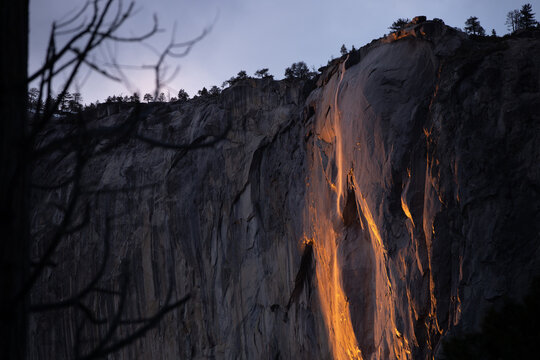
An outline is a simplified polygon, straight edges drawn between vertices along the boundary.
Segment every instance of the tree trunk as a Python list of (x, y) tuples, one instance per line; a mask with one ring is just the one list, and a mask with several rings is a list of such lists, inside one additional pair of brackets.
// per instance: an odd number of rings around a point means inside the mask
[(28, 150), (25, 140), (25, 131), (27, 112), (28, 16), (28, 0), (8, 0), (0, 2), (0, 33), (2, 48), (2, 54), (0, 62), (1, 85), (0, 128), (1, 147), (0, 170), (0, 227), (1, 231), (0, 250), (0, 359), (25, 359), (28, 310), (27, 301), (28, 297), (16, 298), (21, 291), (29, 269), (28, 202)]

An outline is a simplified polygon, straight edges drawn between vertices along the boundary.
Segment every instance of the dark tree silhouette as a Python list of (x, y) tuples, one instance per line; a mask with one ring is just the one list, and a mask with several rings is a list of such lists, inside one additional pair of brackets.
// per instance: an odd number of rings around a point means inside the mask
[(210, 96), (216, 96), (220, 94), (221, 93), (221, 89), (217, 86), (215, 85), (213, 86), (212, 86), (208, 92)]
[(130, 96), (129, 101), (132, 103), (140, 103), (140, 96), (138, 92), (134, 92), (133, 95)]
[(67, 113), (70, 109), (70, 104), (73, 100), (73, 98), (72, 94), (68, 91), (67, 91), (61, 96), (59, 95), (57, 100), (59, 104), (59, 110), (62, 112)]
[(245, 70), (242, 70), (238, 72), (236, 79), (239, 80), (244, 80), (248, 78), (247, 74)]
[(72, 94), (72, 101), (70, 104), (70, 110), (73, 112), (77, 112), (81, 111), (83, 107), (82, 106), (83, 99), (81, 94), (78, 92), (76, 92)]
[(203, 97), (205, 97), (209, 95), (209, 93), (206, 87), (203, 87), (202, 89), (198, 91), (198, 96)]
[(147, 102), (148, 103), (152, 102), (153, 101), (153, 97), (150, 93), (146, 93), (143, 98), (143, 100)]
[(240, 81), (248, 79), (247, 72), (244, 70), (240, 70), (242, 71), (239, 71), (236, 77), (231, 77), (230, 79), (223, 82), (222, 87), (224, 88), (227, 86), (232, 86)]
[(288, 79), (307, 79), (311, 78), (314, 74), (310, 72), (308, 67), (306, 63), (302, 61), (299, 62), (295, 63), (294, 63), (289, 67), (285, 69), (285, 77)]
[(485, 35), (485, 31), (483, 27), (480, 24), (477, 17), (473, 16), (471, 16), (466, 20), (465, 25), (466, 25), (464, 29), (467, 34), (469, 34), (483, 36)]
[(340, 53), (342, 56), (347, 54), (348, 52), (348, 51), (345, 45), (343, 43), (340, 49)]
[(521, 29), (530, 29), (536, 26), (537, 23), (535, 19), (535, 15), (532, 11), (532, 6), (530, 3), (522, 6), (520, 13), (519, 24)]
[(28, 90), (28, 105), (30, 109), (32, 109), (37, 110), (39, 106), (38, 107), (38, 102), (39, 90), (35, 87)]
[(513, 32), (514, 32), (519, 29), (520, 29), (520, 22), (521, 14), (519, 10), (515, 9), (507, 13), (506, 19), (506, 23), (508, 31)]
[(260, 69), (255, 72), (254, 75), (259, 78), (264, 78), (271, 77), (271, 75), (269, 73), (269, 69), (267, 68), (262, 68), (264, 69)]
[(387, 28), (393, 31), (398, 31), (403, 29), (410, 21), (410, 19), (406, 18), (400, 18), (395, 21), (391, 24), (393, 25)]
[(188, 100), (189, 99), (189, 95), (188, 94), (184, 89), (180, 89), (177, 96), (179, 101), (183, 102)]

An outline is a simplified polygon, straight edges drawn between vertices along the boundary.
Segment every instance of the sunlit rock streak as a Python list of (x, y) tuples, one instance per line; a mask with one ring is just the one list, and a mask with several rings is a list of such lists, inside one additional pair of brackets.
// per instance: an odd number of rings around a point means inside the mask
[(343, 179), (345, 170), (343, 164), (343, 146), (341, 134), (341, 115), (338, 104), (338, 98), (341, 85), (346, 71), (345, 66), (350, 55), (347, 55), (344, 61), (340, 64), (339, 81), (335, 90), (333, 112), (333, 127), (335, 130), (335, 139), (337, 170), (337, 192), (336, 209), (338, 213), (341, 213), (343, 192)]
[(329, 227), (325, 229), (318, 225), (315, 233), (314, 246), (314, 252), (317, 265), (317, 272), (316, 276), (318, 293), (323, 316), (327, 330), (334, 359), (363, 359), (357, 343), (355, 334), (352, 326), (348, 300), (343, 290), (340, 268), (337, 256), (337, 235), (333, 230), (330, 224), (323, 220), (319, 222)]
[[(332, 181), (319, 183), (312, 187), (308, 195), (309, 203), (314, 205), (309, 208), (309, 221), (313, 237), (317, 286), (321, 309), (331, 347), (332, 354), (334, 359), (363, 359), (356, 339), (351, 320), (348, 300), (344, 292), (342, 284), (341, 267), (338, 257), (339, 235), (342, 229), (342, 222), (341, 218), (344, 176), (343, 158), (341, 141), (340, 118), (338, 103), (338, 95), (341, 82), (345, 73), (345, 60), (340, 66), (339, 82), (336, 87), (330, 125), (334, 131), (335, 153), (337, 172), (336, 186)], [(326, 187), (325, 191), (321, 192), (321, 187)], [(316, 171), (317, 167), (312, 169)]]

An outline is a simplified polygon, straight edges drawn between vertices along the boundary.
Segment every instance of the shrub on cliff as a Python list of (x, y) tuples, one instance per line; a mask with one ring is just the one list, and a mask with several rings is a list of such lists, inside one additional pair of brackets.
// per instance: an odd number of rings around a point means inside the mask
[(269, 69), (267, 68), (263, 68), (258, 70), (254, 73), (255, 77), (260, 78), (273, 78), (273, 76), (269, 74)]
[(135, 92), (129, 97), (129, 102), (134, 103), (140, 103), (140, 98), (139, 93)]
[(392, 24), (388, 29), (389, 29), (393, 32), (401, 30), (410, 22), (410, 19), (406, 18), (400, 18), (395, 21)]
[(221, 89), (217, 86), (215, 85), (211, 87), (209, 91), (209, 95), (212, 96), (216, 96), (220, 94), (221, 93)]
[(209, 95), (209, 93), (207, 89), (205, 88), (207, 87), (204, 87), (200, 90), (199, 90), (197, 95), (200, 97), (204, 97)]
[(177, 96), (179, 101), (183, 102), (188, 100), (189, 99), (189, 95), (184, 89), (180, 89)]
[(248, 79), (247, 72), (244, 70), (240, 70), (242, 71), (239, 71), (236, 77), (231, 77), (230, 79), (223, 82), (222, 87), (224, 88), (227, 86), (231, 86), (235, 84), (239, 81), (243, 80)]
[(304, 80), (311, 79), (317, 74), (313, 71), (310, 71), (306, 63), (302, 61), (299, 62), (295, 63), (294, 63), (289, 67), (285, 69), (285, 77), (290, 80), (293, 79), (302, 79)]
[(152, 102), (153, 101), (153, 97), (150, 93), (146, 93), (143, 98), (143, 100), (147, 102), (148, 103)]
[(466, 20), (465, 25), (466, 25), (464, 29), (467, 34), (472, 35), (476, 35), (485, 36), (485, 31), (483, 27), (481, 26), (479, 21), (477, 17), (475, 16), (471, 16)]

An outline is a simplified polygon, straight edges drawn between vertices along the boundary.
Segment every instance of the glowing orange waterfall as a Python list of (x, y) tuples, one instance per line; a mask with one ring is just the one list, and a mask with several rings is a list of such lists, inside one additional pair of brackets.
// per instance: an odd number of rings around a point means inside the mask
[(336, 235), (329, 223), (326, 229), (320, 228), (314, 243), (314, 252), (317, 264), (317, 283), (322, 311), (332, 349), (333, 359), (362, 359), (361, 352), (358, 346), (355, 334), (352, 326), (349, 305), (342, 286), (340, 268), (337, 258)]
[(337, 179), (337, 197), (336, 204), (337, 208), (336, 210), (339, 215), (341, 212), (341, 201), (343, 194), (343, 180), (344, 176), (343, 157), (343, 147), (341, 135), (341, 114), (338, 105), (338, 101), (339, 89), (343, 80), (345, 73), (345, 65), (349, 57), (348, 54), (346, 58), (340, 65), (340, 76), (339, 81), (337, 85), (334, 97), (333, 118), (333, 125), (336, 136), (335, 138), (336, 154), (337, 170), (338, 168)]
[(342, 147), (340, 129), (340, 116), (337, 104), (339, 88), (345, 72), (345, 60), (340, 67), (341, 72), (334, 100), (333, 117), (332, 126), (335, 132), (335, 156), (338, 173), (335, 188), (330, 183), (330, 189), (336, 193), (335, 203), (331, 204), (320, 198), (321, 193), (311, 193), (311, 204), (315, 205), (310, 207), (310, 221), (312, 228), (314, 252), (316, 264), (316, 279), (321, 307), (331, 347), (332, 354), (334, 359), (363, 359), (356, 339), (351, 320), (348, 300), (344, 292), (339, 261), (337, 256), (339, 227), (343, 226), (341, 219), (341, 210), (344, 181), (344, 175)]

